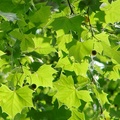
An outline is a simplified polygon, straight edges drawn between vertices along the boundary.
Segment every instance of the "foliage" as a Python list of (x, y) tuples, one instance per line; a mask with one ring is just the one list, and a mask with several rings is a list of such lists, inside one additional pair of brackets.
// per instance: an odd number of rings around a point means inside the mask
[(120, 0), (1, 0), (0, 9), (0, 119), (9, 120), (119, 120), (120, 104), (119, 102), (120, 98), (120, 44), (120, 8), (119, 10)]

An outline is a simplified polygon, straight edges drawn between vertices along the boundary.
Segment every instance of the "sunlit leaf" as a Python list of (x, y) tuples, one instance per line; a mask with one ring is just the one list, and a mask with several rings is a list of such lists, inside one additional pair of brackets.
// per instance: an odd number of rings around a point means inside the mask
[(28, 88), (28, 86), (20, 88), (20, 89), (13, 91), (10, 90), (7, 86), (3, 85), (0, 87), (0, 103), (2, 107), (3, 111), (10, 115), (12, 118), (18, 113), (20, 113), (23, 108), (26, 107), (31, 107), (33, 106), (32, 101), (32, 92), (33, 92), (32, 90)]
[(90, 55), (93, 48), (93, 41), (91, 40), (87, 40), (89, 41), (82, 42), (78, 42), (72, 46), (69, 50), (70, 55), (76, 57), (74, 58), (78, 61), (81, 61), (85, 56), (89, 56)]
[(49, 87), (53, 87), (53, 81), (54, 79), (53, 74), (57, 73), (56, 72), (56, 70), (55, 70), (50, 66), (52, 65), (43, 65), (31, 76), (32, 78), (32, 83), (36, 84), (38, 86)]
[(106, 103), (109, 103), (107, 96), (108, 94), (103, 91), (104, 90), (100, 91), (95, 88), (97, 87), (95, 85), (93, 89), (96, 96), (96, 97), (102, 106), (103, 105)]
[(110, 23), (119, 22), (120, 18), (120, 11), (119, 7), (120, 5), (120, 1), (118, 0), (116, 1), (115, 1), (111, 4), (105, 5), (105, 8), (103, 6), (102, 10), (104, 8), (104, 9), (106, 16), (105, 14), (105, 19), (106, 23)]
[(77, 91), (77, 95), (79, 99), (84, 100), (86, 102), (90, 102), (91, 101), (92, 102), (93, 101), (90, 95), (90, 92), (86, 90), (79, 90), (81, 91)]
[(33, 38), (34, 45), (35, 45), (34, 49), (37, 53), (42, 54), (48, 54), (55, 51), (55, 50), (52, 46), (51, 44), (50, 46), (50, 43), (51, 39), (47, 38), (37, 37), (39, 38)]
[(120, 69), (120, 65), (116, 65), (113, 67), (113, 71), (110, 71), (109, 76), (108, 74), (108, 79), (113, 80), (118, 80), (120, 77), (120, 71), (119, 73)]
[(1, 56), (5, 54), (7, 53), (4, 53), (4, 52), (0, 50), (0, 56)]
[(113, 49), (105, 43), (103, 42), (102, 41), (103, 50), (103, 54), (115, 60), (119, 63), (120, 63), (120, 52)]
[(81, 104), (81, 103), (77, 95), (76, 90), (74, 86), (74, 84), (73, 80), (71, 76), (67, 78), (66, 76), (61, 75), (61, 78), (56, 82), (55, 82), (54, 86), (55, 86), (57, 90), (57, 94), (55, 95), (58, 100), (62, 103), (66, 105), (66, 106), (70, 108), (73, 107), (77, 107), (78, 108)]
[(84, 113), (82, 113), (74, 108), (71, 108), (72, 114), (70, 118), (68, 119), (71, 120), (78, 120), (76, 119), (81, 120), (85, 120), (85, 116)]

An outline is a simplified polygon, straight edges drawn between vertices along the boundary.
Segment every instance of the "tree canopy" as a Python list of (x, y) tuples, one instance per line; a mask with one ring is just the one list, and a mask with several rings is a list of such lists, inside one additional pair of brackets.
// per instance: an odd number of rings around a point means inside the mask
[(120, 49), (120, 0), (1, 0), (0, 3), (0, 120), (11, 120), (119, 120), (120, 116)]

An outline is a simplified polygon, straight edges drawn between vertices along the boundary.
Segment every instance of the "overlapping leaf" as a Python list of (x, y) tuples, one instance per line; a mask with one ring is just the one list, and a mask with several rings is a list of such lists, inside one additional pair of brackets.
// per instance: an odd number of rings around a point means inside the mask
[(105, 19), (106, 23), (110, 23), (119, 22), (120, 18), (120, 11), (119, 7), (120, 5), (120, 1), (118, 0), (116, 2), (115, 0), (112, 4), (108, 4), (104, 3), (103, 2), (102, 9), (104, 8), (104, 11), (106, 15), (105, 14)]
[(55, 50), (50, 44), (51, 39), (49, 38), (40, 37), (36, 38), (37, 37), (33, 38), (34, 44), (35, 45), (34, 49), (37, 53), (42, 54), (48, 54), (55, 51)]
[(83, 90), (78, 91), (74, 86), (74, 82), (72, 77), (71, 76), (67, 77), (63, 75), (61, 75), (60, 81), (59, 79), (57, 82), (55, 82), (54, 86), (56, 87), (57, 91), (56, 95), (55, 95), (58, 100), (62, 103), (66, 105), (67, 107), (72, 108), (70, 107), (74, 107), (78, 108), (81, 104), (80, 99), (85, 100), (83, 101), (89, 102), (93, 100), (91, 99), (89, 91)]
[(14, 118), (14, 116), (18, 113), (20, 113), (23, 108), (26, 107), (31, 107), (33, 106), (32, 101), (32, 93), (33, 91), (26, 86), (14, 91), (11, 91), (7, 86), (3, 85), (0, 87), (0, 104), (2, 108), (2, 110), (8, 114), (13, 118)]
[(81, 61), (84, 57), (88, 55), (89, 56), (90, 55), (93, 48), (93, 41), (91, 40), (87, 40), (89, 41), (82, 42), (78, 42), (72, 46), (69, 50), (69, 54), (72, 56), (74, 56), (77, 61)]
[(84, 113), (82, 113), (76, 109), (74, 108), (71, 109), (72, 113), (71, 118), (70, 116), (69, 120), (85, 120), (85, 116)]
[(57, 73), (56, 72), (56, 70), (55, 70), (50, 66), (52, 65), (42, 65), (32, 76), (31, 74), (32, 79), (32, 83), (36, 84), (38, 86), (49, 87), (53, 87), (53, 81), (54, 79), (53, 74)]
[(71, 18), (63, 17), (56, 18), (51, 24), (51, 27), (52, 25), (55, 30), (63, 29), (65, 33), (67, 33), (71, 30), (79, 32), (81, 32), (82, 28), (81, 27), (81, 22), (84, 20), (82, 16), (79, 15)]
[(34, 12), (29, 16), (30, 20), (34, 23), (38, 23), (42, 25), (45, 25), (49, 18), (51, 13), (50, 11), (50, 7), (48, 6), (42, 6), (40, 9), (35, 12)]
[(100, 91), (99, 91), (95, 85), (93, 85), (93, 90), (96, 96), (96, 97), (99, 101), (102, 106), (106, 103), (109, 103), (107, 96), (108, 94), (103, 91), (104, 90)]

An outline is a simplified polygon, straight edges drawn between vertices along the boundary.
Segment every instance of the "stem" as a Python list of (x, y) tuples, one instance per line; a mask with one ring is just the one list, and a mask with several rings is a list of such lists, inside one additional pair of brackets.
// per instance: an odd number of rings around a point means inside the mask
[(89, 23), (90, 31), (93, 38), (94, 36), (94, 32), (92, 28), (92, 27), (89, 16), (89, 7), (88, 7), (87, 11), (88, 21), (88, 25)]
[(71, 13), (70, 12), (71, 15), (75, 13), (74, 12), (72, 8), (69, 0), (67, 0), (68, 5), (70, 9)]

